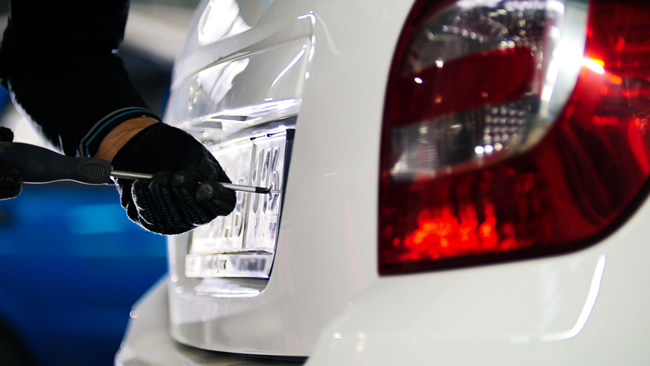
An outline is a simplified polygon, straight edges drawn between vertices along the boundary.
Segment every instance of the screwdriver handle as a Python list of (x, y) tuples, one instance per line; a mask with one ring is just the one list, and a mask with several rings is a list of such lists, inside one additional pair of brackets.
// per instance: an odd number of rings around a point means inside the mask
[(70, 180), (86, 184), (106, 184), (110, 183), (111, 166), (109, 162), (99, 158), (82, 158), (68, 157), (38, 146), (22, 143), (0, 142), (0, 160), (16, 168), (22, 175), (23, 183), (47, 183), (65, 180)]
[[(120, 171), (111, 171), (111, 166), (109, 162), (99, 158), (84, 158), (68, 157), (38, 146), (22, 143), (0, 142), (0, 160), (16, 168), (21, 174), (24, 183), (32, 184), (45, 183), (66, 180), (87, 184), (107, 184), (112, 183), (111, 176), (127, 179), (151, 179), (153, 175)], [(220, 183), (226, 188), (238, 191), (266, 194), (279, 194), (279, 191), (268, 188), (249, 186), (226, 183)]]

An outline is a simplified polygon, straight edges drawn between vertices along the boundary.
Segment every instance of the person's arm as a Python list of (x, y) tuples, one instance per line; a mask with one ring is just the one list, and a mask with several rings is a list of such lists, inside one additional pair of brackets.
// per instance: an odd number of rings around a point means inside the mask
[[(122, 121), (135, 117), (148, 116), (156, 118), (133, 87), (116, 51), (123, 38), (128, 10), (128, 1), (112, 0), (69, 0), (65, 1), (32, 0), (12, 2), (8, 24), (4, 34), (0, 56), (0, 75), (15, 101), (29, 118), (41, 127), (44, 136), (67, 155), (93, 156), (105, 135)], [(102, 122), (110, 124), (103, 127)]]
[(210, 152), (185, 132), (160, 122), (160, 118), (149, 110), (132, 85), (116, 50), (123, 37), (129, 5), (126, 0), (68, 0), (59, 2), (47, 0), (12, 1), (9, 20), (0, 49), (0, 78), (11, 94), (15, 104), (35, 123), (39, 125), (45, 137), (69, 156), (92, 156), (111, 161), (115, 169), (155, 174), (155, 178), (146, 182), (120, 179), (116, 182), (123, 206), (132, 220), (149, 230), (165, 234), (178, 234), (210, 221), (219, 215), (228, 214), (234, 207), (236, 194), (217, 183), (230, 181)]

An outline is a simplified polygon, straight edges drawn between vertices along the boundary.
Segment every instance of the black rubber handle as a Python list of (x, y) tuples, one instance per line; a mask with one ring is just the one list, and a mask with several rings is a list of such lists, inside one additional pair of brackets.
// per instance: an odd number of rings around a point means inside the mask
[(68, 180), (86, 184), (105, 184), (110, 183), (111, 166), (109, 162), (96, 158), (78, 158), (68, 157), (38, 146), (22, 143), (0, 142), (0, 160), (16, 168), (22, 175), (23, 183), (49, 183), (57, 181)]

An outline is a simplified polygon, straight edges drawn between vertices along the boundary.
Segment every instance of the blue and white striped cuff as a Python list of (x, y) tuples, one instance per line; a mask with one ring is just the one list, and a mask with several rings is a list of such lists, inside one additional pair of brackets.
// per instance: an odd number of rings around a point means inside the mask
[(160, 120), (160, 119), (157, 115), (150, 111), (139, 107), (129, 107), (117, 110), (109, 114), (97, 122), (81, 140), (79, 147), (79, 152), (82, 157), (91, 157), (95, 155), (98, 150), (101, 143), (111, 130), (126, 120), (141, 117), (151, 117)]

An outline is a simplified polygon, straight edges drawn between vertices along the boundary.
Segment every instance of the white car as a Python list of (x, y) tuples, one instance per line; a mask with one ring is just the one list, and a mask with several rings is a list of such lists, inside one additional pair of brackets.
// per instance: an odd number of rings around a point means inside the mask
[(135, 305), (129, 328), (115, 362), (119, 365), (195, 365), (291, 363), (314, 365), (641, 365), (650, 361), (650, 206), (647, 199), (650, 153), (650, 3), (630, 0), (408, 0), (204, 0), (198, 7), (183, 48), (177, 58), (166, 121), (190, 132), (212, 150), (234, 183), (271, 188), (272, 194), (239, 193), (236, 211), (188, 234), (169, 238), (169, 274)]

